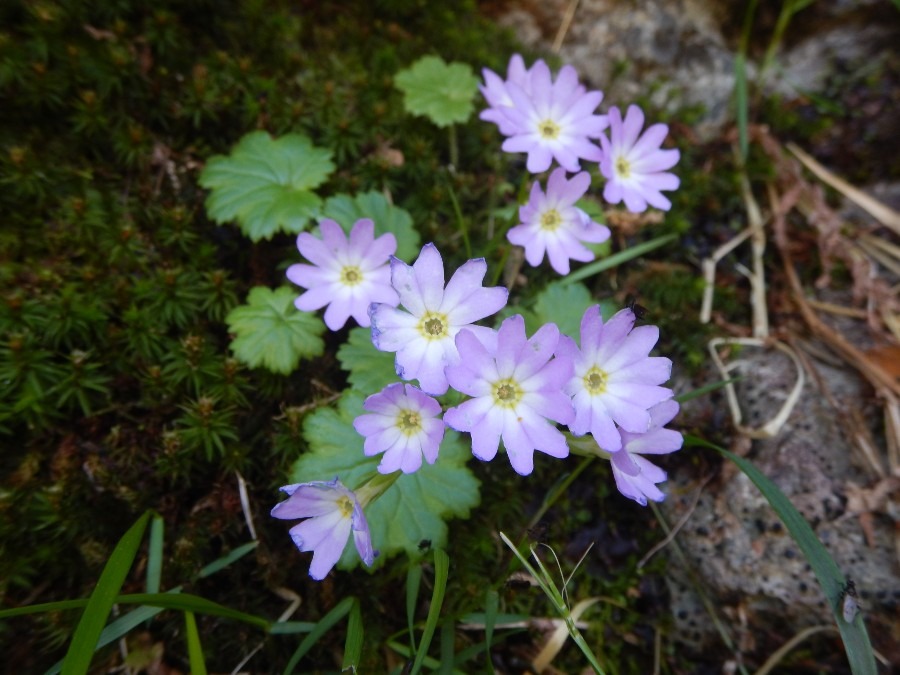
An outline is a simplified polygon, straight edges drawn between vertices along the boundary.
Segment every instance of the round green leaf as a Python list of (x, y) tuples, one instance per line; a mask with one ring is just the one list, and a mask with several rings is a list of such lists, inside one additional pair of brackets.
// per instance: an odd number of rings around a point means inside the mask
[(297, 368), (300, 359), (321, 355), (324, 350), (324, 341), (320, 337), (325, 329), (324, 323), (316, 315), (296, 310), (293, 303), (298, 294), (290, 287), (281, 287), (274, 291), (265, 287), (255, 287), (249, 293), (247, 303), (232, 310), (225, 319), (230, 331), (235, 334), (231, 348), (238, 360), (252, 367), (263, 367), (275, 373), (288, 375)]
[(254, 241), (269, 239), (278, 231), (297, 233), (303, 230), (310, 219), (318, 216), (322, 200), (311, 191), (322, 184), (334, 168), (330, 151), (315, 147), (307, 137), (299, 134), (289, 134), (275, 141), (265, 131), (255, 131), (243, 137), (228, 156), (215, 156), (209, 159), (199, 178), (200, 184), (211, 191), (206, 201), (208, 216), (219, 224), (236, 220), (244, 233)]
[(448, 64), (438, 57), (426, 56), (417, 61), (413, 66), (398, 73), (395, 77), (396, 86), (404, 92), (404, 106), (408, 112), (426, 117), (439, 126), (444, 127), (452, 124), (465, 122), (473, 112), (473, 99), (478, 87), (478, 80), (468, 65), (456, 62)]

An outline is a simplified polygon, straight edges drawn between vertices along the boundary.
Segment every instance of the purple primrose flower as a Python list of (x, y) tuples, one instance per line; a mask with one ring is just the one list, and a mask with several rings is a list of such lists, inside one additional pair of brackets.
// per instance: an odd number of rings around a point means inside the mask
[(374, 301), (394, 306), (398, 305), (398, 296), (390, 284), (389, 258), (397, 249), (396, 237), (391, 232), (374, 238), (374, 222), (370, 219), (359, 219), (353, 226), (348, 240), (341, 226), (333, 220), (323, 218), (319, 224), (322, 240), (308, 233), (301, 233), (296, 242), (300, 253), (313, 264), (298, 263), (290, 266), (286, 273), (289, 280), (307, 290), (295, 300), (295, 306), (302, 311), (313, 311), (328, 305), (324, 317), (325, 324), (333, 331), (342, 328), (351, 315), (362, 327), (370, 326), (368, 307)]
[(580, 242), (601, 243), (610, 237), (610, 231), (607, 227), (593, 222), (587, 214), (575, 205), (585, 193), (590, 185), (590, 175), (582, 171), (567, 181), (565, 169), (557, 168), (550, 174), (545, 195), (538, 181), (533, 184), (529, 201), (519, 209), (520, 224), (510, 230), (507, 235), (509, 242), (525, 247), (525, 258), (531, 266), (538, 266), (546, 254), (554, 271), (565, 276), (570, 270), (570, 259), (585, 262), (593, 260), (595, 254)]
[(623, 122), (619, 108), (613, 106), (609, 111), (609, 139), (601, 135), (602, 156), (600, 167), (601, 172), (608, 181), (605, 186), (603, 196), (609, 203), (616, 204), (623, 200), (627, 209), (635, 214), (645, 211), (648, 205), (665, 211), (671, 208), (671, 203), (660, 190), (676, 190), (681, 182), (675, 174), (665, 172), (678, 162), (680, 155), (678, 149), (662, 150), (661, 145), (668, 131), (668, 126), (664, 124), (653, 124), (640, 136), (644, 121), (644, 114), (638, 106), (630, 104)]
[(505, 319), (498, 330), (496, 350), (492, 353), (468, 330), (461, 331), (455, 336), (461, 362), (446, 369), (447, 378), (453, 388), (474, 398), (446, 411), (444, 421), (450, 428), (471, 433), (473, 454), (486, 462), (496, 457), (501, 438), (513, 468), (520, 475), (529, 475), (533, 469), (535, 449), (560, 459), (566, 457), (569, 451), (564, 435), (549, 420), (569, 424), (573, 418), (572, 403), (561, 389), (572, 376), (572, 361), (568, 358), (553, 357), (561, 334), (555, 324), (545, 324), (530, 339), (526, 339), (523, 316), (517, 315)]
[(396, 352), (395, 364), (398, 376), (405, 380), (418, 379), (421, 389), (428, 394), (439, 395), (447, 392), (448, 384), (444, 369), (458, 361), (459, 357), (454, 338), (464, 327), (488, 341), (494, 333), (489, 328), (471, 325), (475, 322), (499, 311), (507, 303), (508, 291), (502, 287), (483, 288), (482, 282), (487, 270), (485, 259), (469, 260), (454, 273), (445, 289), (443, 262), (436, 247), (429, 243), (423, 247), (416, 262), (411, 266), (395, 258), (391, 259), (391, 281), (405, 311), (388, 304), (373, 304), (370, 308), (373, 342), (378, 350)]
[(649, 412), (651, 419), (650, 428), (645, 433), (636, 434), (621, 430), (622, 449), (611, 454), (612, 469), (617, 488), (623, 495), (645, 506), (648, 498), (658, 502), (664, 500), (664, 495), (656, 485), (667, 479), (667, 472), (640, 456), (646, 454), (666, 454), (679, 450), (683, 443), (683, 436), (678, 431), (662, 428), (676, 416), (679, 410), (679, 404), (671, 398), (652, 407)]
[(648, 356), (658, 339), (659, 331), (655, 325), (634, 327), (635, 315), (631, 309), (622, 309), (604, 324), (599, 307), (595, 305), (585, 311), (581, 324), (581, 348), (568, 336), (562, 336), (557, 353), (574, 361), (574, 375), (566, 386), (566, 392), (572, 396), (575, 409), (574, 421), (568, 427), (576, 437), (590, 432), (602, 450), (615, 454), (623, 446), (617, 424), (628, 433), (644, 433), (649, 429), (651, 421), (648, 409), (673, 396), (673, 391), (660, 385), (670, 378), (672, 364), (668, 358)]
[(359, 555), (367, 566), (371, 566), (376, 554), (373, 549), (367, 521), (355, 494), (336, 478), (332, 481), (320, 481), (282, 486), (281, 490), (289, 495), (288, 499), (276, 505), (271, 512), (272, 517), (283, 519), (307, 519), (289, 529), (292, 540), (301, 552), (314, 552), (309, 574), (313, 579), (322, 580), (334, 566), (341, 556), (351, 532)]
[(427, 463), (432, 464), (436, 461), (440, 445), (444, 435), (444, 425), (440, 419), (441, 408), (437, 401), (414, 386), (408, 384), (394, 383), (384, 388), (381, 392), (368, 397), (363, 408), (371, 413), (358, 416), (353, 423), (355, 430), (365, 437), (364, 454), (369, 457), (384, 452), (378, 471), (385, 474), (400, 470), (404, 473), (413, 473), (421, 467), (423, 454)]
[(528, 172), (539, 173), (548, 169), (553, 160), (570, 172), (580, 171), (579, 159), (599, 161), (603, 158), (600, 148), (588, 139), (600, 138), (608, 123), (607, 116), (594, 114), (603, 97), (602, 91), (587, 91), (579, 82), (575, 69), (569, 65), (562, 67), (554, 82), (549, 68), (544, 61), (538, 60), (528, 72), (515, 56), (510, 65), (509, 77), (504, 83), (494, 74), (490, 77), (485, 73), (486, 85), (481, 89), (491, 107), (482, 114), (482, 118), (496, 123), (502, 133), (508, 137), (501, 148), (507, 152), (526, 152)]

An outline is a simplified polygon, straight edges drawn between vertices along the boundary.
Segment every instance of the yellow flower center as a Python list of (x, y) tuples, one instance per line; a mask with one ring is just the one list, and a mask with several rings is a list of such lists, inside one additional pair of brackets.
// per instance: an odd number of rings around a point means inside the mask
[(420, 414), (414, 410), (405, 409), (398, 414), (396, 421), (397, 428), (406, 436), (412, 436), (420, 432), (422, 428), (422, 422)]
[(561, 129), (559, 125), (554, 121), (550, 119), (546, 119), (537, 125), (538, 134), (544, 139), (549, 140), (555, 140), (560, 135)]
[(336, 504), (338, 509), (341, 513), (343, 518), (350, 518), (352, 515), (354, 507), (353, 501), (347, 496), (342, 496), (337, 500)]
[(363, 282), (363, 274), (359, 267), (355, 266), (348, 266), (343, 267), (341, 270), (340, 277), (341, 283), (347, 286), (353, 286)]
[(608, 374), (596, 366), (593, 366), (585, 375), (583, 379), (585, 389), (592, 395), (596, 395), (604, 393), (607, 388)]
[(439, 340), (449, 336), (449, 321), (446, 315), (437, 312), (427, 311), (421, 318), (417, 327), (421, 335), (430, 340)]
[(512, 409), (516, 407), (523, 395), (523, 392), (516, 381), (510, 378), (497, 381), (493, 385), (493, 397), (496, 405)]
[(621, 156), (616, 159), (615, 164), (615, 168), (616, 172), (620, 178), (626, 179), (630, 177), (631, 171), (630, 163), (625, 157)]
[(551, 232), (556, 230), (561, 225), (562, 219), (560, 214), (555, 208), (542, 213), (540, 220), (540, 225), (541, 229)]

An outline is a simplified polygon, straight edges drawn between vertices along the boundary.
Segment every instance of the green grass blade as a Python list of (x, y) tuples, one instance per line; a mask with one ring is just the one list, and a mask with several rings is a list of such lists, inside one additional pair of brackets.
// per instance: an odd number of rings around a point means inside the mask
[(451, 675), (453, 671), (455, 639), (455, 623), (451, 620), (444, 622), (441, 631), (440, 649), (441, 659), (441, 664), (437, 671), (437, 675)]
[(294, 670), (301, 659), (309, 650), (331, 627), (345, 616), (350, 610), (356, 599), (352, 597), (348, 597), (343, 600), (317, 622), (314, 630), (302, 641), (286, 666), (284, 671), (284, 675), (290, 675)]
[(207, 675), (207, 671), (204, 658), (198, 630), (193, 612), (188, 611), (184, 612), (186, 636), (191, 675)]
[(163, 558), (164, 532), (164, 522), (161, 516), (157, 514), (153, 516), (150, 524), (146, 584), (145, 588), (146, 592), (152, 594), (159, 593), (161, 581)]
[(342, 666), (342, 672), (352, 669), (355, 673), (361, 660), (364, 633), (360, 605), (359, 601), (354, 601), (349, 614), (347, 632), (344, 655)]
[(410, 649), (415, 650), (415, 634), (414, 630), (415, 612), (417, 604), (419, 591), (421, 586), (422, 570), (421, 564), (410, 565), (407, 575), (406, 584), (406, 607), (408, 627), (410, 642)]
[(251, 541), (236, 548), (232, 551), (202, 568), (199, 574), (199, 578), (205, 578), (227, 567), (239, 559), (255, 549), (258, 545), (258, 541)]
[(724, 387), (730, 384), (736, 383), (742, 380), (742, 377), (729, 378), (729, 379), (712, 383), (674, 397), (674, 399), (679, 403), (683, 403)]
[(308, 633), (315, 629), (317, 624), (312, 622), (290, 621), (272, 623), (270, 630), (270, 634), (287, 634)]
[(484, 625), (485, 629), (486, 657), (486, 661), (489, 672), (493, 672), (493, 668), (491, 662), (490, 653), (493, 637), (494, 627), (496, 622), (499, 605), (499, 595), (495, 589), (489, 589), (486, 595)]
[(17, 616), (32, 614), (36, 613), (53, 612), (83, 608), (88, 604), (88, 599), (78, 599), (76, 600), (71, 600), (51, 602), (0, 610), (0, 620)]
[(442, 549), (434, 549), (434, 561), (435, 577), (431, 603), (422, 637), (416, 652), (415, 660), (409, 675), (416, 675), (422, 667), (438, 622), (446, 589), (449, 570), (449, 557)]
[(807, 559), (831, 607), (843, 640), (853, 675), (877, 675), (874, 654), (860, 613), (851, 624), (842, 619), (842, 592), (847, 579), (807, 522), (779, 488), (748, 460), (737, 456), (716, 445), (692, 436), (686, 436), (686, 444), (714, 449), (736, 464), (760, 490), (780, 518)]
[(76, 628), (62, 666), (62, 675), (80, 675), (88, 671), (98, 641), (112, 607), (137, 553), (151, 513), (146, 512), (138, 520), (120, 539), (108, 561), (90, 597)]
[(675, 233), (661, 236), (619, 252), (603, 259), (587, 265), (559, 280), (559, 284), (569, 284), (595, 275), (638, 257), (657, 248), (676, 241), (678, 237)]
[(160, 594), (133, 594), (123, 595), (116, 598), (116, 602), (123, 604), (140, 604), (182, 611), (219, 616), (236, 620), (253, 625), (268, 631), (273, 623), (268, 620), (258, 616), (235, 610), (199, 596), (180, 593), (164, 593)]

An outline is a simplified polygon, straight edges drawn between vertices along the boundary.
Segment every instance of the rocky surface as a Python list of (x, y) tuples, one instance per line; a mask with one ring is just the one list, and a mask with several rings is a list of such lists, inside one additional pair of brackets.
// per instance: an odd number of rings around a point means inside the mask
[[(585, 80), (605, 92), (605, 105), (626, 105), (648, 94), (653, 105), (673, 111), (700, 106), (705, 112), (695, 130), (701, 140), (713, 138), (733, 116), (734, 68), (744, 13), (731, 4), (707, 0), (580, 0), (559, 51), (560, 59), (575, 66)], [(795, 15), (785, 36), (793, 41), (781, 45), (776, 63), (766, 75), (767, 86), (790, 97), (822, 92), (835, 68), (857, 72), (871, 67), (897, 44), (900, 30), (896, 9), (881, 0), (850, 1), (819, 1)], [(537, 49), (550, 50), (571, 0), (504, 3), (496, 13), (498, 22), (513, 29), (522, 43)], [(765, 40), (754, 39), (749, 50), (748, 74), (753, 80), (768, 44), (777, 13), (764, 6), (758, 11), (757, 24), (764, 24)]]
[[(804, 627), (820, 624), (833, 625), (833, 616), (803, 556), (757, 488), (730, 462), (702, 477), (696, 464), (671, 472), (665, 514), (675, 524), (693, 504), (697, 489), (703, 491), (678, 540), (689, 562), (682, 566), (672, 554), (669, 576), (676, 639), (698, 652), (723, 642), (697, 589), (702, 589), (708, 606), (716, 609), (738, 652), (749, 653), (763, 644), (769, 653)], [(884, 453), (882, 410), (871, 388), (852, 370), (827, 355), (827, 348), (813, 343), (807, 355), (834, 401), (830, 401), (816, 380), (808, 377), (801, 399), (776, 437), (763, 440), (736, 439), (734, 449), (746, 455), (790, 497), (846, 574), (855, 580), (873, 643), (892, 663), (900, 663), (900, 572), (895, 541), (900, 514), (891, 512), (892, 505), (859, 514), (859, 490), (873, 489), (879, 481), (848, 436), (844, 414), (855, 409), (871, 430), (878, 452)], [(733, 124), (734, 67), (744, 11), (712, 0), (580, 0), (559, 52), (561, 61), (573, 64), (590, 85), (605, 91), (604, 105), (625, 105), (648, 94), (653, 105), (673, 111), (695, 106), (703, 109), (702, 122), (692, 130), (700, 141), (717, 137)], [(894, 172), (897, 140), (896, 82), (888, 77), (878, 84), (886, 59), (898, 59), (895, 45), (900, 44), (900, 14), (888, 1), (821, 0), (795, 15), (763, 80), (767, 91), (779, 94), (785, 105), (806, 106), (817, 95), (842, 109), (843, 121), (822, 134), (814, 153), (833, 170), (853, 180), (860, 161), (842, 165), (845, 158), (854, 157), (870, 166), (865, 181)], [(732, 373), (746, 378), (737, 386), (746, 425), (761, 426), (777, 412), (794, 383), (795, 367), (786, 354), (770, 349), (745, 348), (736, 357), (742, 364)], [(549, 51), (571, 0), (502, 3), (496, 20), (512, 28), (527, 46)], [(780, 3), (759, 3), (755, 38), (750, 47), (749, 75), (756, 78), (777, 18)], [(723, 420), (725, 397), (700, 399), (684, 407), (684, 419)], [(837, 328), (864, 349), (871, 340), (862, 322), (849, 319)], [(860, 224), (871, 225), (870, 216), (843, 212)], [(890, 202), (894, 184), (873, 191)]]

